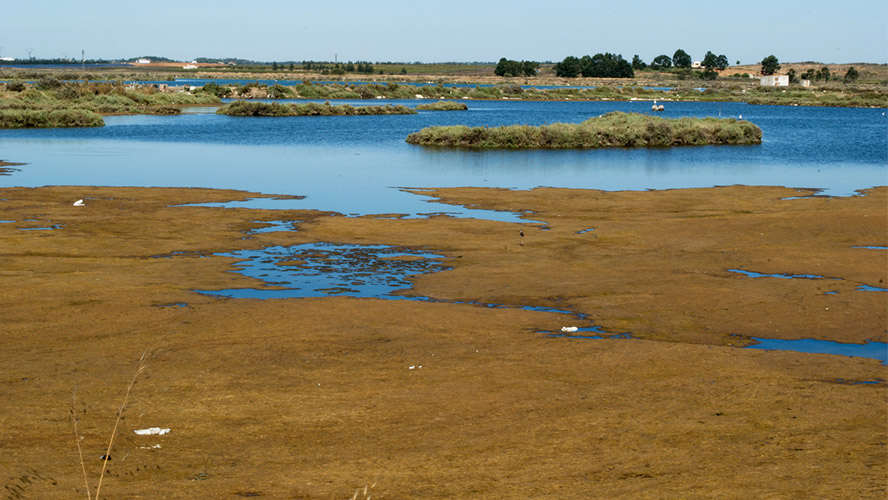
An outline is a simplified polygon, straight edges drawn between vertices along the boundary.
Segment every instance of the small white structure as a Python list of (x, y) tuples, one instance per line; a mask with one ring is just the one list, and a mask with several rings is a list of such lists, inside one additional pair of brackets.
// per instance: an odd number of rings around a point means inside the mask
[(692, 68), (697, 69), (701, 68), (702, 66), (702, 65), (701, 61), (694, 61), (692, 64)]
[(762, 75), (760, 81), (760, 86), (772, 86), (776, 87), (783, 86), (789, 86), (789, 75)]
[(804, 79), (800, 80), (801, 87), (810, 87), (811, 85), (811, 80)]
[(0, 61), (12, 62), (16, 59), (13, 57), (9, 57), (3, 56), (5, 57), (0, 57)]
[(146, 58), (141, 58), (136, 61), (136, 64), (150, 64), (151, 62), (151, 60)]
[(196, 69), (199, 67), (195, 64), (188, 64), (183, 66), (183, 69)]

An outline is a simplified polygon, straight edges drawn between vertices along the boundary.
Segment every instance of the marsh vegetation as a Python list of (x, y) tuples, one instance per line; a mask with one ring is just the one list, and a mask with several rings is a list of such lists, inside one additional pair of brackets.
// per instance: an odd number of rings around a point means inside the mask
[(83, 127), (93, 127), (105, 125), (101, 115), (124, 114), (156, 114), (167, 115), (180, 113), (181, 106), (188, 105), (213, 104), (220, 102), (218, 98), (209, 94), (195, 95), (185, 92), (163, 92), (152, 86), (126, 86), (122, 83), (61, 81), (55, 78), (42, 78), (34, 83), (14, 82), (6, 83), (0, 94), (0, 128)]
[(757, 144), (761, 142), (761, 129), (750, 122), (731, 119), (703, 118), (689, 118), (669, 119), (633, 113), (612, 112), (577, 124), (558, 123), (540, 126), (518, 125), (495, 127), (440, 126), (426, 128), (407, 137), (407, 143), (427, 146), (514, 149), (580, 149), (618, 147), (659, 147), (725, 144)]
[(417, 114), (415, 110), (402, 105), (372, 106), (331, 105), (329, 101), (324, 103), (288, 104), (258, 102), (236, 101), (219, 108), (216, 113), (231, 116), (261, 116), (270, 117), (293, 116), (334, 116), (369, 115)]

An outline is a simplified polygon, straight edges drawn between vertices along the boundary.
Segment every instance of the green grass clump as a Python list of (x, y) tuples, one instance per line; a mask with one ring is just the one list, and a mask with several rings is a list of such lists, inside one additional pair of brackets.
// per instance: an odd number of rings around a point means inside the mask
[(335, 116), (370, 115), (416, 114), (416, 111), (403, 105), (371, 106), (332, 105), (328, 102), (324, 103), (287, 104), (256, 102), (236, 101), (220, 108), (216, 113), (231, 116), (263, 116), (268, 117), (291, 116)]
[(31, 109), (0, 109), (0, 128), (48, 128), (71, 127), (100, 127), (105, 125), (102, 116), (94, 112), (80, 109), (41, 110)]
[(433, 103), (423, 104), (416, 106), (416, 110), (443, 111), (468, 110), (468, 106), (464, 102), (444, 101), (438, 101)]
[(556, 124), (540, 126), (517, 125), (496, 127), (469, 127), (463, 126), (429, 127), (408, 136), (407, 143), (429, 146), (508, 149), (580, 149), (614, 147), (660, 147), (729, 144), (761, 144), (761, 129), (750, 122), (731, 119), (703, 118), (688, 118), (670, 119), (634, 113), (611, 112), (605, 115), (587, 120), (579, 124)]

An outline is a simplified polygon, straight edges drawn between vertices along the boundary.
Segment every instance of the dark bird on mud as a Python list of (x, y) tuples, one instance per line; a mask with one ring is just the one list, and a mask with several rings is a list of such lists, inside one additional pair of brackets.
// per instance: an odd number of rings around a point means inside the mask
[(521, 231), (520, 229), (519, 234), (522, 238), (524, 237), (524, 233), (522, 229)]

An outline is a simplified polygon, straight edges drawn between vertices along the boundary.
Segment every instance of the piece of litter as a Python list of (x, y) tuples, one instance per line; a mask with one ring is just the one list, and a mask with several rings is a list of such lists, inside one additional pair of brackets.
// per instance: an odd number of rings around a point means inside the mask
[(161, 445), (160, 444), (156, 444), (152, 446), (144, 446), (136, 447), (139, 449), (160, 449), (161, 447)]
[(562, 333), (563, 332), (566, 332), (571, 333), (576, 332), (578, 331), (578, 327), (572, 326), (565, 326), (561, 328)]
[(410, 371), (411, 370), (415, 369), (415, 365), (410, 365), (412, 366), (409, 366)]
[(80, 199), (75, 202), (74, 202), (73, 206), (85, 206), (84, 200), (82, 199)]
[(144, 429), (134, 430), (134, 433), (138, 435), (163, 435), (170, 432), (170, 428), (164, 428), (164, 429), (157, 427), (149, 428)]

